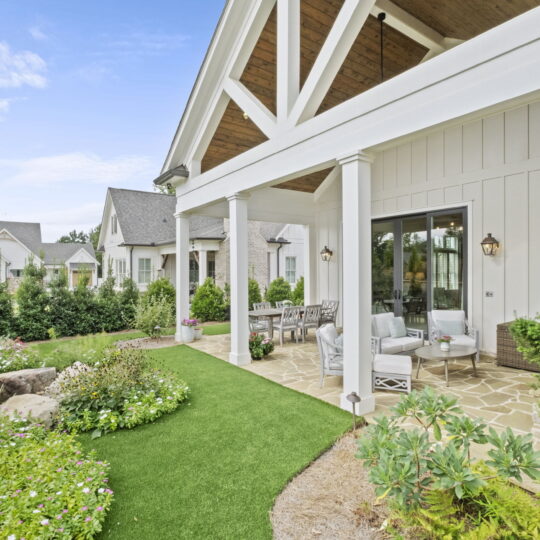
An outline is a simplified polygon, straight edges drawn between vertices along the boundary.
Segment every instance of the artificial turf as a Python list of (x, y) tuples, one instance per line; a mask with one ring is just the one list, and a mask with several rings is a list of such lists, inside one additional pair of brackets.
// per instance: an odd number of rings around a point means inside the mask
[(269, 514), (275, 498), (292, 478), (332, 444), (350, 426), (350, 416), (342, 410), (311, 397), (286, 388), (186, 346), (178, 346), (151, 352), (157, 363), (180, 374), (193, 390), (190, 403), (154, 423), (109, 434), (93, 441), (86, 435), (80, 438), (87, 449), (96, 448), (99, 457), (111, 463), (110, 486), (115, 492), (114, 502), (100, 538), (109, 539), (270, 539), (272, 535)]

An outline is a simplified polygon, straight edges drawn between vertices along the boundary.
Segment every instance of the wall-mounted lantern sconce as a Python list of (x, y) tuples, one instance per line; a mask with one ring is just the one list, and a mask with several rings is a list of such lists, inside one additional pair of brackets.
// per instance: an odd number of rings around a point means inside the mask
[(481, 243), (482, 248), (484, 255), (489, 256), (494, 256), (499, 247), (499, 242), (493, 237), (491, 233), (488, 233)]
[(323, 262), (330, 262), (331, 259), (333, 255), (333, 253), (326, 245), (320, 253), (321, 257), (321, 258)]

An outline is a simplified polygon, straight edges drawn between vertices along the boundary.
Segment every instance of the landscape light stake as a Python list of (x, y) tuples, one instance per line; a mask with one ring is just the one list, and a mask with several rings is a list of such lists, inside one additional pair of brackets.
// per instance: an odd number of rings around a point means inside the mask
[(353, 433), (356, 429), (356, 413), (355, 411), (356, 403), (359, 403), (361, 400), (360, 396), (355, 392), (352, 392), (346, 396), (347, 400), (352, 403), (353, 428)]

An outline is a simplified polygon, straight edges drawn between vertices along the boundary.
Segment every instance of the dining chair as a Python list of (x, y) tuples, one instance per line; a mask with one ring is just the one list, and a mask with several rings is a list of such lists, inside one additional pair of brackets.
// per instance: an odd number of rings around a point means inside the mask
[(291, 340), (294, 334), (297, 343), (298, 343), (299, 323), (300, 322), (301, 308), (296, 306), (289, 307), (284, 307), (282, 315), (279, 323), (275, 329), (279, 332), (280, 338), (280, 345), (283, 345), (284, 335), (285, 331), (291, 331)]
[(271, 309), (271, 303), (269, 302), (256, 302), (254, 303), (253, 304), (253, 310), (260, 310)]
[(281, 301), (276, 301), (275, 303), (277, 308), (289, 307), (293, 305), (292, 301), (288, 300), (285, 300)]
[(305, 338), (308, 332), (309, 327), (315, 329), (319, 328), (319, 323), (321, 315), (321, 307), (323, 307), (319, 304), (317, 305), (311, 305), (305, 307), (304, 314), (300, 322), (300, 328), (302, 336), (302, 341), (305, 342)]
[(321, 307), (321, 316), (320, 320), (319, 325), (330, 323), (336, 323), (337, 311), (338, 311), (339, 301), (335, 300), (323, 300)]

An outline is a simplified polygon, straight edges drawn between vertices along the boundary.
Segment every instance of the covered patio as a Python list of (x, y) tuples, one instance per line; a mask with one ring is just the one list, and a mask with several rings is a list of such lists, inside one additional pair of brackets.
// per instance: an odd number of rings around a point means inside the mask
[[(530, 433), (533, 427), (532, 406), (536, 399), (530, 394), (530, 385), (534, 380), (534, 376), (527, 371), (498, 366), (493, 358), (483, 357), (477, 368), (477, 377), (473, 376), (470, 361), (454, 361), (450, 366), (450, 387), (446, 387), (444, 379), (444, 366), (436, 362), (423, 366), (418, 379), (414, 378), (417, 370), (413, 370), (413, 390), (419, 390), (428, 385), (445, 394), (456, 397), (463, 410), (472, 417), (482, 418), (497, 430), (509, 427), (521, 434)], [(320, 388), (320, 360), (314, 336), (310, 336), (305, 344), (295, 344), (288, 342), (283, 346), (277, 346), (272, 354), (264, 359), (244, 366), (245, 369), (287, 387), (310, 395), (339, 407), (342, 388), (342, 377), (334, 376), (325, 377), (324, 386)], [(191, 347), (227, 361), (230, 349), (230, 336), (225, 335), (206, 336), (201, 340), (191, 343)], [(392, 406), (396, 404), (400, 396), (399, 392), (383, 391), (375, 391), (376, 410), (365, 416), (369, 419), (374, 416), (387, 414)]]

